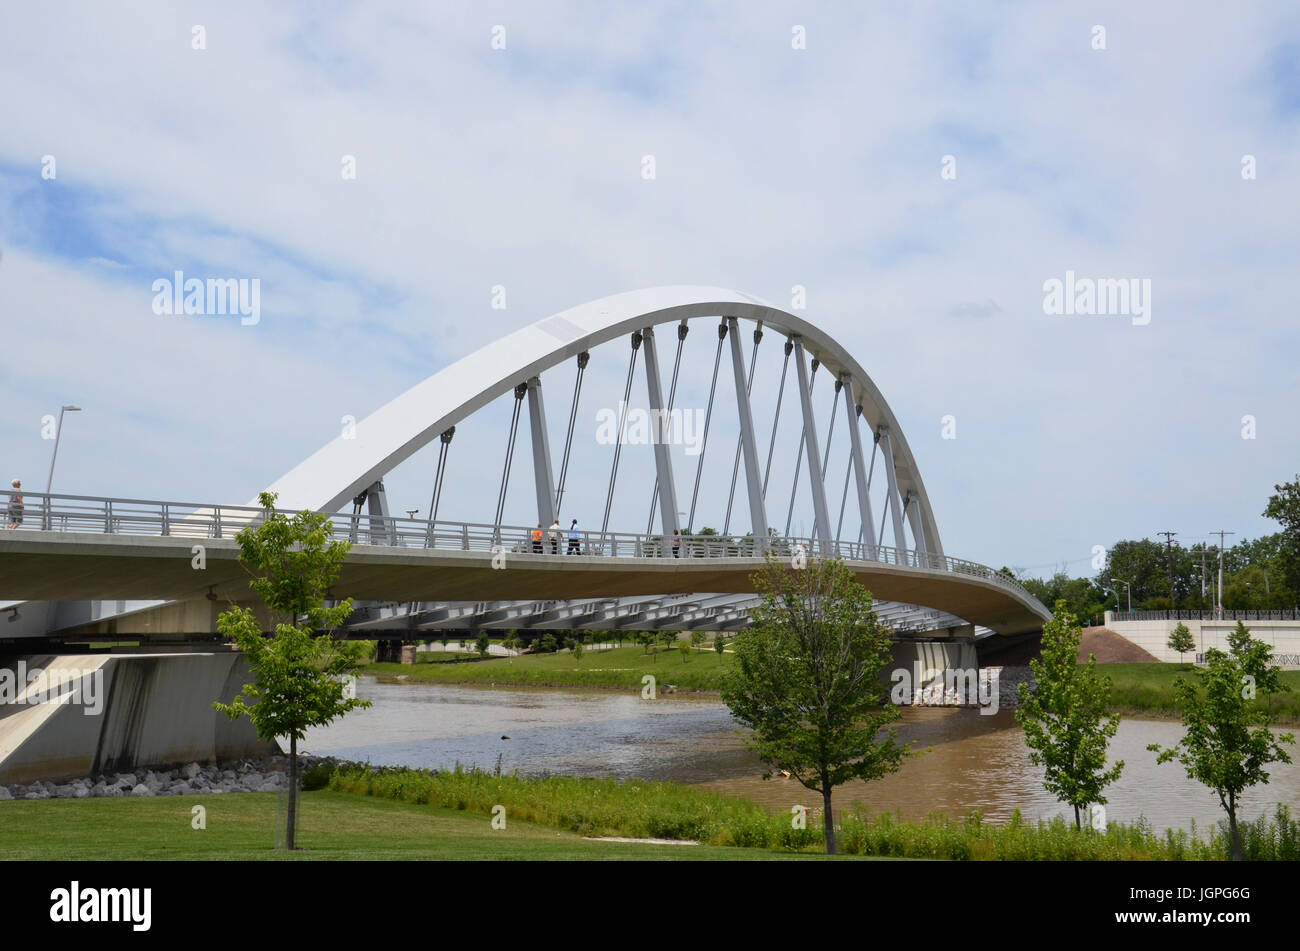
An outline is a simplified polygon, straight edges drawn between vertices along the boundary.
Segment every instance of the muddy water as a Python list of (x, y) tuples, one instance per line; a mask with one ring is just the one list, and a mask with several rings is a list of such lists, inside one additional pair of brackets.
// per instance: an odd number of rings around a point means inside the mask
[[(449, 769), (456, 764), (523, 775), (559, 774), (671, 780), (744, 795), (777, 810), (820, 804), (819, 797), (788, 778), (761, 779), (762, 765), (746, 749), (727, 708), (717, 700), (670, 696), (646, 702), (635, 692), (470, 687), (417, 684), (384, 684), (362, 677), (357, 694), (375, 703), (370, 709), (356, 711), (327, 728), (309, 731), (304, 749), (377, 764)], [(1067, 814), (1041, 786), (1041, 770), (1031, 765), (1010, 710), (986, 717), (973, 710), (905, 708), (898, 737), (918, 751), (898, 773), (869, 784), (856, 782), (837, 788), (836, 805), (859, 801), (872, 811), (897, 811), (912, 820), (940, 810), (956, 817), (976, 807), (992, 820), (1006, 820), (1017, 807), (1027, 820)], [(1157, 828), (1206, 826), (1223, 815), (1213, 794), (1188, 778), (1178, 764), (1157, 765), (1146, 744), (1173, 745), (1183, 733), (1180, 723), (1125, 719), (1111, 745), (1111, 756), (1127, 762), (1122, 778), (1108, 790), (1108, 818), (1128, 823), (1142, 816)], [(1300, 810), (1300, 748), (1290, 750), (1297, 763), (1274, 765), (1270, 783), (1246, 794), (1242, 815), (1252, 818), (1282, 802)]]

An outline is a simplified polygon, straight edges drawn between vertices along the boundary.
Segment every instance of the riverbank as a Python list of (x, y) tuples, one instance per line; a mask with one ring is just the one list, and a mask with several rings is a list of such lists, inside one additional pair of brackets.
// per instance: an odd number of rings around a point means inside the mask
[[(526, 779), (480, 771), (388, 769), (348, 765), (332, 769), (326, 786), (330, 790), (483, 814), (513, 817), (583, 835), (687, 840), (713, 846), (737, 846), (799, 853), (824, 851), (820, 810), (809, 809), (801, 815), (769, 812), (750, 800), (678, 784), (555, 776)], [(1147, 823), (1111, 823), (1104, 833), (1078, 832), (1062, 819), (1025, 823), (1017, 810), (1006, 824), (992, 824), (973, 811), (960, 821), (937, 814), (918, 822), (906, 822), (889, 813), (870, 815), (856, 804), (837, 810), (837, 847), (843, 855), (961, 860), (1223, 860), (1228, 852), (1221, 827), (1209, 827), (1204, 838), (1181, 830), (1154, 831)], [(1300, 860), (1300, 820), (1291, 819), (1286, 806), (1279, 806), (1273, 816), (1242, 824), (1247, 858), (1258, 860)]]
[[(641, 691), (645, 685), (644, 676), (654, 676), (657, 691), (718, 695), (726, 669), (735, 662), (734, 654), (719, 655), (711, 649), (690, 652), (688, 660), (676, 649), (648, 655), (642, 646), (629, 646), (584, 652), (580, 661), (569, 650), (546, 654), (524, 654), (510, 658), (470, 659), (422, 654), (422, 662), (412, 665), (373, 662), (362, 669), (383, 682), (420, 682), (493, 686), (528, 686), (619, 689)], [(1174, 704), (1173, 683), (1178, 676), (1190, 676), (1184, 664), (1148, 663), (1112, 663), (1099, 666), (1102, 674), (1111, 678), (1111, 712), (1157, 719), (1180, 719)], [(1277, 726), (1300, 725), (1300, 671), (1282, 671), (1281, 679), (1293, 692), (1271, 698), (1269, 702)]]

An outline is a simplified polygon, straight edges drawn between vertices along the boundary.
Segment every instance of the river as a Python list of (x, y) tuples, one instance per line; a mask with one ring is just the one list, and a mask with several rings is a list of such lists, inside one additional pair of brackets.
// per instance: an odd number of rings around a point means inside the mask
[[(303, 750), (377, 764), (429, 768), (474, 767), (524, 775), (556, 774), (670, 780), (746, 796), (777, 810), (820, 805), (820, 797), (787, 778), (761, 779), (762, 764), (747, 750), (726, 706), (714, 697), (662, 696), (652, 702), (631, 691), (480, 687), (378, 682), (372, 677), (361, 677), (357, 696), (374, 701), (371, 708), (354, 711), (330, 726), (308, 731)], [(1041, 769), (1030, 765), (1022, 735), (1009, 709), (987, 717), (972, 709), (906, 707), (898, 727), (900, 741), (913, 743), (918, 755), (909, 758), (899, 772), (870, 783), (853, 781), (835, 790), (836, 808), (857, 800), (873, 812), (895, 811), (912, 820), (940, 810), (956, 818), (977, 807), (992, 821), (1006, 821), (1017, 807), (1027, 820), (1067, 815), (1067, 809), (1041, 787)], [(1188, 778), (1178, 763), (1157, 765), (1146, 744), (1174, 745), (1183, 733), (1175, 721), (1125, 719), (1111, 743), (1111, 757), (1125, 760), (1123, 775), (1107, 791), (1109, 820), (1130, 823), (1142, 816), (1156, 828), (1203, 828), (1224, 816), (1214, 793)], [(1272, 764), (1270, 783), (1247, 791), (1239, 815), (1252, 819), (1283, 801), (1295, 811), (1300, 802), (1300, 763)], [(1291, 748), (1292, 759), (1300, 761), (1300, 745)]]

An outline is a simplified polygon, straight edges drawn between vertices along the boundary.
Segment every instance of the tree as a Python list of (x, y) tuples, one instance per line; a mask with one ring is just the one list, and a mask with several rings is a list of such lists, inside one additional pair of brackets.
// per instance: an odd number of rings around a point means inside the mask
[(558, 644), (553, 634), (547, 632), (540, 637), (535, 643), (535, 650), (539, 652), (543, 652), (554, 653), (558, 648)]
[(480, 658), (486, 658), (489, 654), (490, 639), (486, 631), (480, 633), (479, 637), (475, 640), (475, 646)]
[(372, 705), (351, 695), (349, 674), (360, 665), (366, 642), (335, 640), (331, 635), (352, 612), (352, 599), (346, 599), (332, 608), (324, 608), (325, 595), (338, 575), (351, 545), (329, 539), (332, 532), (327, 514), (304, 511), (290, 518), (274, 511), (275, 494), (264, 492), (258, 496), (263, 509), (260, 523), (244, 527), (235, 537), (240, 546), (239, 562), (253, 575), (249, 585), (271, 612), (289, 619), (276, 624), (273, 638), (266, 637), (253, 611), (236, 606), (218, 616), (218, 632), (232, 640), (245, 655), (254, 678), (229, 704), (214, 701), (214, 707), (231, 720), (247, 715), (261, 738), (269, 740), (288, 735), (290, 767), (286, 849), (294, 850), (298, 787), (297, 744), (309, 727), (324, 725), (354, 709)]
[(1294, 481), (1275, 485), (1276, 494), (1271, 495), (1263, 515), (1280, 523), (1282, 529), (1278, 555), (1286, 585), (1292, 592), (1300, 592), (1300, 474)]
[(1044, 624), (1041, 645), (1041, 659), (1029, 663), (1037, 685), (1032, 693), (1027, 684), (1018, 685), (1019, 705), (1014, 716), (1024, 732), (1031, 763), (1045, 767), (1044, 787), (1073, 808), (1076, 828), (1081, 830), (1080, 809), (1092, 804), (1108, 802), (1101, 790), (1119, 777), (1124, 765), (1122, 760), (1105, 771), (1107, 743), (1117, 730), (1120, 717), (1105, 718), (1111, 680), (1096, 673), (1096, 656), (1090, 654), (1087, 664), (1077, 663), (1082, 630), (1063, 599), (1056, 602), (1053, 619)]
[(705, 632), (701, 630), (696, 630), (691, 632), (690, 633), (690, 643), (693, 649), (700, 649), (704, 643), (706, 636)]
[(579, 665), (584, 651), (584, 643), (580, 640), (576, 639), (572, 641), (572, 651), (575, 663)]
[(724, 655), (726, 639), (721, 631), (715, 633), (713, 644), (713, 648), (720, 658)]
[(1189, 630), (1185, 624), (1179, 622), (1172, 631), (1168, 639), (1167, 646), (1172, 650), (1182, 655), (1195, 649), (1195, 643)]
[(1291, 763), (1290, 757), (1280, 744), (1294, 743), (1294, 734), (1273, 735), (1269, 728), (1271, 717), (1268, 708), (1254, 702), (1258, 689), (1270, 694), (1291, 689), (1279, 680), (1278, 668), (1271, 666), (1271, 646), (1250, 637), (1248, 629), (1238, 621), (1237, 630), (1230, 636), (1231, 652), (1207, 649), (1205, 670), (1193, 670), (1193, 682), (1181, 677), (1175, 679), (1174, 696), (1187, 732), (1175, 747), (1163, 749), (1156, 743), (1146, 747), (1157, 754), (1158, 764), (1177, 759), (1189, 777), (1214, 790), (1228, 817), (1230, 856), (1234, 862), (1244, 858), (1237, 822), (1237, 810), (1242, 791), (1270, 779), (1264, 767), (1273, 762)]
[(749, 746), (769, 766), (765, 779), (778, 769), (786, 771), (808, 789), (822, 792), (827, 853), (836, 853), (832, 805), (832, 788), (854, 778), (868, 781), (899, 770), (905, 752), (892, 728), (881, 738), (880, 732), (902, 714), (888, 702), (881, 671), (892, 661), (891, 644), (872, 607), (872, 597), (840, 560), (810, 559), (804, 569), (792, 569), (768, 555), (763, 570), (752, 579), (763, 602), (751, 611), (752, 626), (732, 640), (737, 662), (725, 674), (722, 696), (736, 719), (754, 731)]
[(683, 663), (688, 662), (691, 651), (691, 646), (686, 640), (679, 640), (675, 642)]

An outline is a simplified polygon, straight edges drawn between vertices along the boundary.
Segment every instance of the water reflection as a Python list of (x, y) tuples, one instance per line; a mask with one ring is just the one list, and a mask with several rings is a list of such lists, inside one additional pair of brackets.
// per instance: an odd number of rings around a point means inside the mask
[[(434, 768), (475, 767), (525, 775), (560, 774), (674, 780), (745, 795), (778, 810), (819, 804), (819, 797), (791, 779), (761, 780), (762, 765), (746, 750), (726, 707), (715, 698), (667, 697), (645, 702), (637, 692), (551, 690), (531, 688), (483, 688), (418, 684), (382, 684), (363, 676), (357, 693), (375, 702), (326, 728), (309, 731), (304, 749), (377, 764)], [(971, 710), (905, 708), (898, 737), (923, 753), (909, 759), (899, 773), (871, 783), (854, 782), (836, 789), (836, 805), (859, 801), (872, 811), (898, 811), (911, 820), (939, 810), (956, 817), (976, 807), (994, 821), (1005, 821), (1017, 807), (1028, 820), (1068, 813), (1041, 785), (1041, 771), (1029, 764), (1021, 733), (1008, 709), (988, 717)], [(1223, 815), (1214, 794), (1189, 779), (1178, 764), (1156, 765), (1147, 743), (1174, 744), (1183, 732), (1177, 722), (1124, 720), (1111, 745), (1112, 756), (1126, 761), (1123, 777), (1108, 789), (1108, 817), (1129, 823), (1142, 815), (1158, 829), (1168, 826), (1188, 828), (1193, 818), (1201, 829)], [(1300, 799), (1300, 764), (1274, 764), (1270, 784), (1245, 794), (1242, 815), (1252, 818), (1284, 801), (1295, 809)]]

